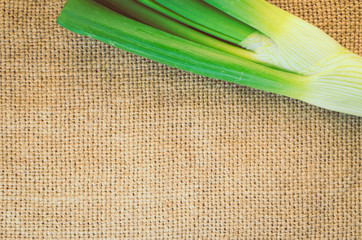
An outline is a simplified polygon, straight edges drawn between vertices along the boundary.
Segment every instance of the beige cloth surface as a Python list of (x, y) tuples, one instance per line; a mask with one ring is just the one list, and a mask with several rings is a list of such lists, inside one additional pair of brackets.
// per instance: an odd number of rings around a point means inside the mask
[[(65, 1), (16, 1), (0, 0), (1, 11), (0, 24), (1, 31), (0, 98), (0, 239), (358, 239), (361, 235), (361, 118), (324, 110), (292, 99), (180, 71), (125, 52), (91, 39), (74, 34), (56, 25), (55, 20)], [(273, 0), (275, 4), (305, 19), (324, 30), (350, 50), (361, 55), (361, 3), (357, 0)]]

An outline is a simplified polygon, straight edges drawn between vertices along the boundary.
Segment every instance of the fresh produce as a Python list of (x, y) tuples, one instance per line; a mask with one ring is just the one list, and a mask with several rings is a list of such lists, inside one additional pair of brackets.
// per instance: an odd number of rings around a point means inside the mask
[(93, 0), (69, 0), (57, 19), (58, 24), (72, 31), (104, 42), (113, 46), (171, 66), (198, 74), (239, 84), (291, 97), (328, 109), (362, 117), (362, 58), (339, 45), (336, 41), (317, 28), (291, 14), (280, 9), (263, 0)]

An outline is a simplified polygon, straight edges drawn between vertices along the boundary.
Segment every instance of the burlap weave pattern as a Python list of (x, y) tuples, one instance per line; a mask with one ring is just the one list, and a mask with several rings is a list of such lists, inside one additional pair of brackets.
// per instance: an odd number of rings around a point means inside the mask
[[(125, 52), (91, 39), (74, 34), (56, 25), (55, 20), (65, 1), (18, 1), (0, 0), (1, 55), (0, 72), (0, 239), (358, 239), (361, 235), (361, 118), (329, 111), (288, 98), (180, 71)], [(273, 0), (272, 2), (323, 29), (348, 49), (361, 55), (361, 3), (357, 0)]]

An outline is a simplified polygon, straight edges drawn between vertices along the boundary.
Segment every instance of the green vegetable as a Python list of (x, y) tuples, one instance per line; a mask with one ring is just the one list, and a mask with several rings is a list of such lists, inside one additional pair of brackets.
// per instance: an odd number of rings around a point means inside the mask
[(256, 60), (255, 55), (251, 52), (235, 46), (226, 43), (192, 29), (166, 16), (162, 15), (155, 11), (142, 4), (141, 4), (134, 0), (105, 0), (104, 3), (109, 7), (116, 10), (123, 14), (135, 19), (139, 21), (152, 26), (169, 33), (201, 44), (215, 48), (234, 55), (250, 59)]
[(94, 38), (119, 48), (183, 70), (295, 98), (325, 108), (362, 117), (362, 58), (348, 51), (320, 30), (298, 18), (262, 0), (167, 0), (69, 0), (57, 20), (58, 24), (74, 32)]
[[(237, 41), (234, 43), (238, 44), (256, 30), (247, 25), (224, 13), (213, 7), (201, 0), (150, 0), (149, 2), (156, 2), (163, 6), (188, 19), (199, 24), (208, 28), (224, 34), (235, 39)], [(146, 2), (141, 0), (137, 0), (141, 2)]]
[[(194, 28), (199, 30), (212, 36), (226, 41), (238, 45), (241, 41), (237, 39), (224, 34), (220, 32), (214, 30), (203, 25), (197, 23), (183, 16), (178, 14), (159, 4), (154, 1), (150, 0), (138, 0), (138, 2), (140, 2), (149, 7), (161, 13), (186, 25)], [(248, 36), (248, 33), (244, 35)], [(249, 26), (245, 25), (243, 25), (247, 27)]]

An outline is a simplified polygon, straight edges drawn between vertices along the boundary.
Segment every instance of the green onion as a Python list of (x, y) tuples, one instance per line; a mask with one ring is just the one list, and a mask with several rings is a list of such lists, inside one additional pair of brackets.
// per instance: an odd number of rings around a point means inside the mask
[(243, 85), (291, 97), (328, 109), (355, 115), (362, 116), (362, 58), (348, 51), (320, 30), (298, 18), (262, 0), (167, 0), (69, 0), (57, 20), (58, 24), (74, 32), (94, 38), (116, 47), (186, 71)]

